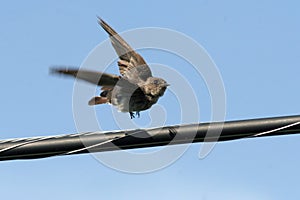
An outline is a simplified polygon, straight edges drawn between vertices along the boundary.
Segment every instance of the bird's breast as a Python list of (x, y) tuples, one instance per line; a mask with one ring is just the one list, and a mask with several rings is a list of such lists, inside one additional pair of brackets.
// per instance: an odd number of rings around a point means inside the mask
[(115, 86), (114, 91), (113, 89), (110, 101), (113, 105), (117, 107), (119, 111), (124, 112), (129, 112), (146, 110), (148, 109), (154, 104), (158, 101), (159, 96), (155, 97), (155, 96), (148, 95), (146, 94), (139, 88), (133, 91), (131, 91), (125, 88), (123, 88), (119, 86)]

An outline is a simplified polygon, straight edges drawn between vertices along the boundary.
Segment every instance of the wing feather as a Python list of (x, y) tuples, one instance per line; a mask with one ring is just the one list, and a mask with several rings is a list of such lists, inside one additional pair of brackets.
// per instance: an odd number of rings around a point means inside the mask
[(100, 18), (99, 19), (99, 23), (104, 30), (109, 34), (113, 48), (114, 48), (120, 59), (118, 63), (120, 74), (128, 78), (129, 80), (130, 81), (135, 83), (141, 80), (145, 82), (147, 78), (152, 76), (151, 70), (143, 58), (143, 57), (133, 50), (131, 46), (111, 27), (104, 21)]
[(59, 68), (54, 67), (56, 68), (51, 68), (51, 73), (67, 75), (68, 76), (72, 76), (79, 79), (86, 81), (90, 83), (95, 84), (99, 86), (113, 86), (117, 84), (117, 83), (120, 79), (120, 77), (116, 75), (109, 74), (93, 71), (86, 70), (82, 70), (71, 68), (64, 67), (66, 68), (59, 67)]

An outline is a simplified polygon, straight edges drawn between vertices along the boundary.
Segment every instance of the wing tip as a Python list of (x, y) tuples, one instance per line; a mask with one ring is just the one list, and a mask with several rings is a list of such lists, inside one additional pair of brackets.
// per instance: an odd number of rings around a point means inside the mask
[(101, 24), (103, 20), (102, 19), (100, 16), (96, 15), (97, 19), (98, 19), (98, 23)]
[(103, 28), (105, 29), (106, 25), (107, 27), (108, 25), (100, 16), (96, 16), (98, 20), (98, 24)]
[(54, 74), (60, 74), (62, 69), (58, 67), (54, 66), (51, 66), (49, 69), (49, 74), (53, 75)]
[(53, 75), (64, 74), (69, 74), (76, 75), (78, 71), (78, 69), (67, 67), (55, 66), (51, 66), (49, 69), (49, 74)]
[(114, 36), (119, 34), (109, 25), (109, 24), (104, 21), (101, 17), (97, 16), (98, 20), (98, 24), (110, 35), (108, 36)]

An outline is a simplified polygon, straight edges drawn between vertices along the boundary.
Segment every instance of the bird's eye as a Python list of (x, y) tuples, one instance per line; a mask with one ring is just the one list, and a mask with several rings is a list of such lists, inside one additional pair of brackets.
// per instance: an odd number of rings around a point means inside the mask
[(158, 85), (159, 81), (158, 83), (158, 80), (154, 80), (154, 84), (157, 85)]

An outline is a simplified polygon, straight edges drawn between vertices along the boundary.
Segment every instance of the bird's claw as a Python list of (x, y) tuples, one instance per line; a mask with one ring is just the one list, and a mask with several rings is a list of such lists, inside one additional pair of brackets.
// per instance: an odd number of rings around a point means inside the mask
[(132, 112), (128, 112), (130, 113), (130, 117), (131, 119), (135, 118), (135, 114)]
[(131, 119), (135, 118), (136, 115), (139, 119), (140, 117), (140, 112), (138, 111), (134, 113), (132, 112), (128, 112), (130, 113), (130, 117)]

